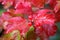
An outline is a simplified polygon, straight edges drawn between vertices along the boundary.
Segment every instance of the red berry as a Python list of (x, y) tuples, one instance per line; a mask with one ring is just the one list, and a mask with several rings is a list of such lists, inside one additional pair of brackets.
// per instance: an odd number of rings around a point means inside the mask
[(2, 12), (1, 18), (4, 22), (5, 21), (12, 17), (9, 12), (4, 12), (3, 14)]
[(28, 26), (32, 26), (32, 22), (30, 22), (29, 21)]
[(7, 9), (12, 6), (13, 6), (14, 0), (2, 0), (2, 5), (4, 5), (4, 8)]
[(28, 18), (31, 22), (33, 19), (32, 15), (29, 15)]
[(40, 8), (44, 6), (45, 0), (31, 0), (32, 5), (36, 7)]
[(46, 3), (50, 5), (50, 7), (54, 9), (55, 5), (57, 4), (57, 0), (46, 0)]
[[(37, 11), (37, 13), (38, 15), (35, 17), (35, 19), (34, 19), (34, 23), (36, 25), (36, 24), (41, 26), (38, 27), (38, 26), (35, 26), (36, 29), (35, 30), (38, 30), (39, 29), (38, 33), (41, 29), (38, 28), (42, 27), (43, 31), (41, 31), (40, 33), (46, 33), (47, 36), (49, 34), (49, 36), (52, 36), (50, 35), (51, 34), (50, 30), (54, 30), (53, 27), (55, 25), (55, 16), (53, 11), (49, 9), (42, 9), (42, 10)], [(44, 32), (43, 32), (44, 31)], [(53, 31), (54, 32), (54, 31)], [(49, 33), (50, 33), (50, 34)], [(44, 34), (43, 34), (44, 35)], [(53, 35), (54, 35), (54, 34)]]
[(59, 19), (60, 15), (60, 3), (59, 0), (54, 9), (55, 13), (55, 16), (57, 20), (57, 22), (60, 22), (60, 17)]
[(29, 29), (30, 28), (27, 21), (25, 21), (27, 20), (21, 17), (13, 17), (8, 20), (3, 23), (5, 23), (7, 22), (6, 26), (5, 24), (4, 24), (5, 26), (4, 25), (5, 31), (6, 34), (11, 32), (15, 30), (19, 30), (22, 36), (24, 32), (24, 35)]
[(15, 14), (29, 14), (27, 15), (32, 14), (32, 12), (31, 3), (29, 2), (22, 2), (24, 3), (20, 2), (16, 4), (15, 9), (16, 9)]

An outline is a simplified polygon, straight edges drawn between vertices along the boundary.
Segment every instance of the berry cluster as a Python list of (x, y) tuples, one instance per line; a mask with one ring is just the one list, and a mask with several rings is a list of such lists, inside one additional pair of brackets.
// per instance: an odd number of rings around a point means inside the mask
[[(56, 22), (60, 22), (60, 17), (59, 19), (60, 15), (60, 5), (58, 1), (56, 0), (0, 0), (1, 4), (2, 4), (4, 9), (6, 9), (6, 12), (2, 13), (2, 15), (0, 17), (0, 26), (3, 30), (4, 28), (4, 34), (9, 34), (14, 32), (12, 31), (18, 30), (20, 34), (20, 39), (18, 40), (37, 40), (35, 39), (40, 38), (40, 40), (49, 40), (49, 37), (54, 35), (56, 33), (57, 29)], [(18, 34), (14, 33), (17, 34), (12, 37), (9, 38), (15, 40), (17, 39), (17, 35)]]

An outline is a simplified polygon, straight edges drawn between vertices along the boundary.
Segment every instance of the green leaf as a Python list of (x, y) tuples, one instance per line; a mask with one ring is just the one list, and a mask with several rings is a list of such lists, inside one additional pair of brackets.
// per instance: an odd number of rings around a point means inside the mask
[(34, 31), (34, 27), (32, 25), (29, 30), (26, 34), (26, 38), (25, 36), (26, 40), (35, 40), (36, 39), (36, 35)]
[(17, 30), (16, 30), (11, 33), (11, 37), (16, 36), (15, 38), (16, 40), (20, 40), (20, 32)]
[(34, 27), (32, 25), (29, 30), (30, 31), (34, 31)]
[(8, 38), (11, 40), (11, 39), (16, 40), (20, 40), (21, 36), (20, 37), (20, 32), (18, 30), (14, 30), (14, 31), (8, 34), (7, 34), (3, 37)]
[(0, 17), (2, 13), (6, 11), (4, 9), (0, 9)]
[(60, 31), (60, 22), (56, 23), (57, 26), (59, 31)]

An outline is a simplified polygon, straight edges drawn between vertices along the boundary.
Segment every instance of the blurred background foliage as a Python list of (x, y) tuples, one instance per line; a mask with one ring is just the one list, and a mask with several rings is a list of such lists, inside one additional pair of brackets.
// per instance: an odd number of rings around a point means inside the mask
[[(51, 35), (50, 40), (60, 40), (60, 22), (58, 22), (57, 24), (56, 22), (57, 28), (58, 26), (57, 32), (54, 37), (53, 35), (52, 37)], [(2, 6), (0, 2), (0, 17), (1, 15), (5, 10), (3, 8), (3, 4)]]
[(2, 6), (0, 2), (0, 17), (3, 12), (4, 12), (3, 5)]

